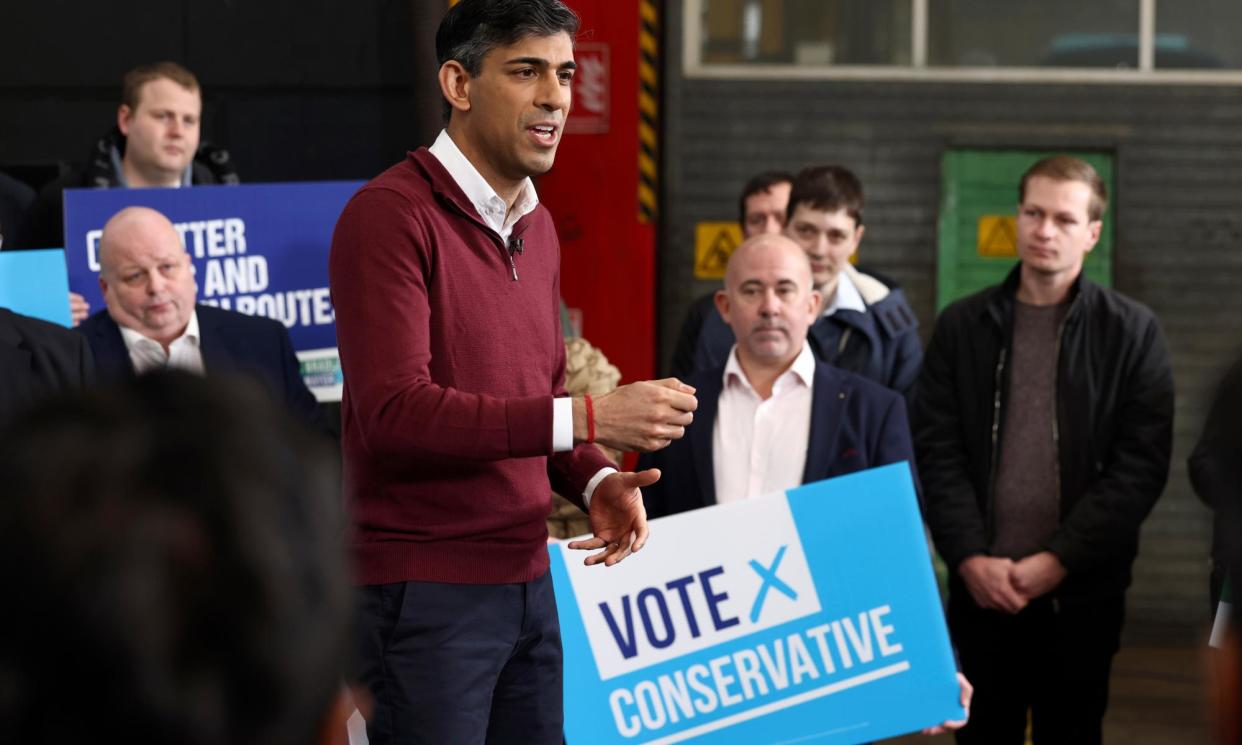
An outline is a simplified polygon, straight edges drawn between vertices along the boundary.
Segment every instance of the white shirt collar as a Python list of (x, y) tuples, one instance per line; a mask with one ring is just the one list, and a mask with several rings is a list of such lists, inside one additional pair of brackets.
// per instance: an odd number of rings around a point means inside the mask
[[(777, 394), (794, 382), (800, 382), (808, 387), (813, 385), (816, 361), (808, 343), (804, 340), (800, 352), (786, 371), (779, 376), (773, 387), (773, 395)], [(754, 390), (752, 385), (746, 376), (740, 364), (737, 353), (737, 345), (734, 344), (725, 367), (723, 378), (723, 384), (727, 389), (731, 380), (735, 380), (748, 389)]]
[(850, 277), (848, 272), (843, 271), (838, 274), (837, 283), (833, 298), (824, 311), (822, 316), (830, 316), (839, 310), (851, 310), (859, 312), (866, 312), (866, 306), (857, 287)]
[(481, 218), (506, 241), (514, 223), (523, 216), (533, 211), (539, 203), (533, 183), (529, 177), (523, 180), (522, 187), (512, 210), (508, 210), (506, 203), (485, 180), (474, 165), (467, 159), (446, 131), (442, 130), (429, 150), (442, 164), (473, 205)]
[[(144, 335), (140, 332), (131, 328), (118, 324), (123, 339), (127, 347), (131, 347), (135, 344), (142, 344), (146, 343), (159, 345), (159, 342)], [(199, 327), (196, 310), (191, 315), (184, 332), (175, 339), (173, 343), (181, 339), (189, 339), (197, 344), (199, 340)]]
[(138, 331), (118, 324), (124, 344), (129, 352), (136, 371), (140, 374), (150, 370), (167, 366), (180, 366), (178, 356), (174, 354), (177, 348), (188, 346), (197, 353), (192, 355), (193, 361), (189, 363), (188, 368), (197, 372), (202, 372), (199, 326), (196, 310), (191, 315), (184, 332), (169, 344), (169, 351), (166, 352), (161, 344)]

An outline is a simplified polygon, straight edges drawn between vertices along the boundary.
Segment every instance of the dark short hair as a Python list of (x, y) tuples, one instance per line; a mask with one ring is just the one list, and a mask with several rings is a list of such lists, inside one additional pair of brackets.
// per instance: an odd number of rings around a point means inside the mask
[(739, 198), (739, 222), (745, 230), (746, 214), (746, 202), (751, 196), (769, 191), (775, 185), (793, 182), (793, 175), (783, 171), (765, 171), (754, 176), (747, 181)]
[[(484, 57), (497, 46), (506, 46), (532, 36), (550, 36), (564, 31), (572, 38), (578, 33), (579, 17), (560, 0), (461, 0), (446, 13), (438, 27), (435, 39), (437, 60), (439, 67), (451, 60), (459, 62), (469, 75), (476, 76), (480, 73)], [(451, 113), (451, 106), (445, 101), (445, 120)]]
[(63, 744), (94, 741), (125, 742), (136, 732), (143, 743), (211, 745), (296, 745), (313, 741), (339, 692), (347, 665), (350, 613), (338, 476), (330, 455), (248, 380), (169, 373), (144, 376), (123, 385), (46, 403), (14, 421), (0, 437), (0, 588), (13, 602), (0, 617), (0, 741)]
[(1088, 207), (1088, 216), (1091, 221), (1100, 220), (1107, 208), (1108, 200), (1107, 188), (1103, 180), (1088, 162), (1072, 156), (1058, 155), (1041, 159), (1029, 168), (1022, 176), (1019, 188), (1019, 204), (1024, 203), (1026, 187), (1030, 178), (1037, 176), (1045, 177), (1057, 181), (1076, 181), (1084, 183), (1090, 187), (1092, 194)]
[(864, 196), (862, 185), (857, 176), (847, 168), (837, 165), (810, 166), (799, 172), (793, 181), (786, 217), (791, 219), (798, 205), (805, 205), (814, 210), (834, 212), (843, 209), (853, 218), (857, 226), (863, 223)]
[(148, 82), (162, 78), (166, 78), (191, 91), (200, 91), (200, 86), (194, 74), (180, 64), (170, 61), (162, 61), (155, 63), (140, 65), (126, 72), (122, 79), (121, 103), (132, 109), (136, 109), (140, 102), (141, 89)]

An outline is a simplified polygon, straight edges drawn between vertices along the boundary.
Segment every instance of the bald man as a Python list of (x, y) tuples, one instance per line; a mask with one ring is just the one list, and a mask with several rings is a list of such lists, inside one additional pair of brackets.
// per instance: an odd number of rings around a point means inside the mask
[(325, 426), (316, 401), (301, 378), (300, 367), (284, 325), (274, 320), (196, 304), (196, 285), (191, 261), (173, 224), (158, 211), (144, 207), (129, 207), (117, 213), (105, 225), (99, 246), (99, 284), (107, 307), (88, 318), (77, 328), (87, 339), (95, 358), (100, 381), (117, 380), (159, 369), (176, 368), (202, 375), (238, 374), (256, 378), (294, 414), (318, 430)]
[(904, 401), (898, 393), (817, 359), (807, 342), (807, 331), (817, 319), (822, 298), (813, 285), (810, 262), (799, 245), (783, 235), (761, 235), (744, 241), (728, 264), (724, 289), (715, 294), (716, 307), (737, 338), (724, 366), (695, 373), (687, 382), (697, 388), (700, 407), (684, 438), (662, 451), (644, 457), (641, 467), (660, 467), (663, 480), (643, 491), (650, 518), (716, 504), (743, 500), (827, 478), (887, 464), (914, 460)]
[[(820, 480), (893, 463), (915, 463), (903, 396), (895, 391), (817, 359), (807, 342), (807, 331), (818, 318), (822, 299), (813, 284), (811, 264), (802, 247), (784, 235), (761, 235), (746, 240), (733, 254), (726, 270), (725, 287), (715, 295), (716, 307), (737, 338), (724, 366), (696, 373), (686, 381), (697, 389), (699, 407), (684, 436), (665, 449), (639, 458), (639, 469), (660, 467), (663, 478), (642, 491), (649, 518), (762, 496)], [(960, 703), (968, 711), (974, 688), (959, 673)], [(966, 721), (948, 721), (923, 731), (931, 735), (961, 728)]]

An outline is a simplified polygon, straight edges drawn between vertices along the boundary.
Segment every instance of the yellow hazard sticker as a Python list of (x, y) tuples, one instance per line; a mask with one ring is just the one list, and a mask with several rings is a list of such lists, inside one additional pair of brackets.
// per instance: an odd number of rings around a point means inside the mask
[(715, 222), (700, 222), (696, 224), (695, 238), (695, 264), (694, 269), (695, 277), (699, 279), (723, 279), (725, 272), (729, 258), (733, 252), (742, 241), (742, 234), (737, 222)]
[(1017, 257), (1016, 234), (1016, 221), (1013, 215), (984, 215), (979, 217), (977, 227), (977, 251), (980, 256), (989, 257)]

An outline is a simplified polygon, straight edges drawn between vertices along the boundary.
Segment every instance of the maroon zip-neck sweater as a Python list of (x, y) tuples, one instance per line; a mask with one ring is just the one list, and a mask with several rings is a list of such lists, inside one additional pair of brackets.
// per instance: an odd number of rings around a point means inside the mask
[(434, 155), (422, 148), (369, 182), (349, 201), (336, 226), (329, 262), (329, 276), (345, 383), (342, 404), (342, 443), (345, 488), (351, 511), (356, 583), (366, 585), (412, 580), (463, 583), (528, 582), (547, 571), (546, 528), (551, 489), (576, 498), (598, 470), (611, 464), (591, 445), (552, 455), (553, 397), (563, 395), (565, 356), (559, 321), (559, 245), (549, 213), (541, 206), (515, 223), (512, 238), (522, 238), (523, 251), (512, 256)]

